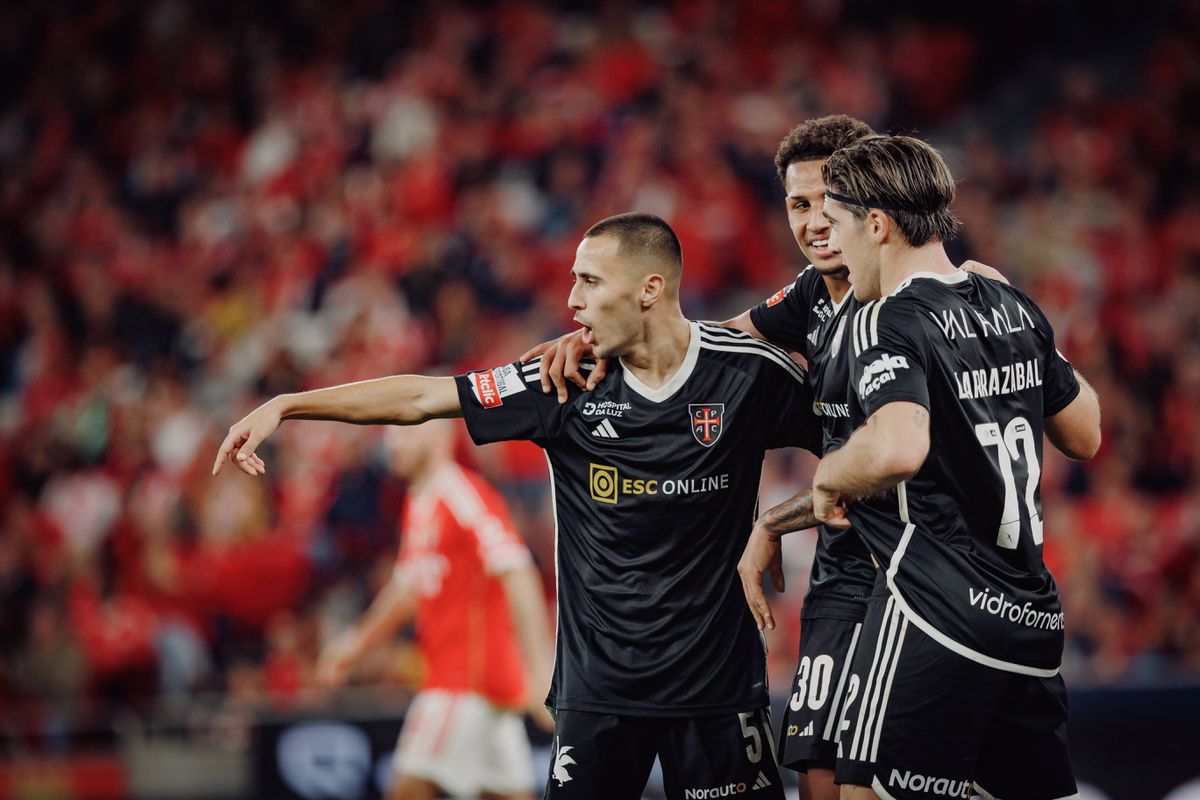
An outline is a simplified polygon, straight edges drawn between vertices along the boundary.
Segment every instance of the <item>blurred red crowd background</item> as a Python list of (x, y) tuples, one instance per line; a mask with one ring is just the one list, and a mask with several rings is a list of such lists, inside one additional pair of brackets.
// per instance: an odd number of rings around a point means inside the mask
[[(202, 696), (227, 709), (302, 703), (319, 645), (357, 612), (391, 572), (403, 489), (388, 478), (375, 431), (314, 423), (285, 424), (266, 451), (268, 476), (208, 475), (217, 444), (230, 423), (271, 394), (392, 373), (458, 371), (497, 365), (569, 327), (569, 270), (580, 233), (597, 218), (634, 208), (663, 214), (679, 232), (685, 252), (685, 311), (694, 318), (725, 319), (772, 293), (805, 265), (789, 233), (771, 157), (792, 125), (823, 113), (850, 113), (885, 131), (914, 131), (944, 150), (961, 185), (957, 208), (967, 225), (954, 253), (994, 265), (1034, 296), (1055, 324), (1062, 350), (1098, 388), (1105, 412), (1103, 453), (1082, 467), (1048, 455), (1043, 481), (1047, 555), (1066, 596), (1068, 680), (1080, 683), (1194, 681), (1200, 673), (1200, 497), (1197, 468), (1200, 407), (1200, 5), (1012, 2), (972, 19), (943, 2), (898, 19), (882, 2), (704, 2), (387, 4), (373, 0), (231, 4), (102, 1), (8, 4), (0, 13), (0, 716), (7, 749), (63, 747), (123, 712)], [(552, 586), (553, 536), (543, 458), (533, 446), (463, 447), (463, 455), (503, 488)], [(772, 654), (778, 687), (788, 684), (808, 563), (798, 533)], [(808, 481), (812, 459), (787, 453), (767, 463), (763, 499), (779, 500)], [(359, 676), (365, 683), (412, 675), (412, 664), (390, 652)]]

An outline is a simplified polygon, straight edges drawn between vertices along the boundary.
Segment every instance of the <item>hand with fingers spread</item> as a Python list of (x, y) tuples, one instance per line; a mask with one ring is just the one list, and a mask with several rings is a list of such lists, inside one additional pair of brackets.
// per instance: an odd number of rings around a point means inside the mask
[(762, 586), (762, 575), (769, 572), (773, 587), (778, 592), (784, 592), (785, 586), (780, 537), (757, 523), (753, 529), (737, 567), (746, 600), (759, 630), (774, 630), (775, 623)]
[(278, 429), (281, 419), (281, 413), (275, 399), (262, 405), (231, 427), (220, 448), (213, 465), (212, 474), (217, 476), (223, 467), (226, 460), (232, 461), (237, 467), (250, 476), (255, 477), (265, 474), (265, 463), (256, 453), (257, 447)]
[(591, 391), (607, 374), (607, 359), (599, 359), (589, 375), (585, 378), (580, 370), (581, 361), (592, 354), (592, 346), (586, 340), (582, 329), (564, 335), (555, 340), (538, 345), (521, 356), (520, 361), (525, 363), (540, 355), (539, 374), (543, 393), (550, 394), (552, 384), (561, 404), (568, 400), (567, 382), (572, 383), (582, 390)]

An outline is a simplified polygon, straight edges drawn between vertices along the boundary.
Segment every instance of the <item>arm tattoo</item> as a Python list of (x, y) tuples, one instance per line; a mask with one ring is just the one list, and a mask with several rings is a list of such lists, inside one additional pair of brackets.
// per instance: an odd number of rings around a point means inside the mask
[(783, 534), (812, 527), (817, 524), (813, 509), (813, 501), (811, 488), (803, 491), (763, 513), (758, 523), (763, 526), (771, 537), (778, 540)]

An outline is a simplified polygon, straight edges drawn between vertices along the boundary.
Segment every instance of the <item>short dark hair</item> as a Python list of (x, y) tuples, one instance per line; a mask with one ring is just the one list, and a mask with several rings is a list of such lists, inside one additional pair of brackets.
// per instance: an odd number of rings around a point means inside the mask
[(954, 237), (962, 223), (949, 208), (955, 197), (955, 182), (939, 152), (926, 143), (913, 137), (877, 135), (865, 138), (834, 153), (825, 164), (822, 171), (828, 197), (844, 204), (857, 218), (862, 218), (873, 208), (887, 212), (911, 246), (919, 247), (934, 239), (945, 241)]
[(647, 260), (664, 264), (672, 274), (667, 276), (677, 280), (682, 270), (682, 250), (677, 236), (667, 222), (655, 215), (644, 212), (630, 212), (609, 217), (594, 224), (585, 232), (584, 237), (614, 236), (618, 241), (618, 255), (633, 260)]
[(838, 114), (808, 120), (794, 127), (779, 144), (775, 158), (775, 165), (780, 182), (784, 184), (787, 169), (792, 163), (826, 159), (839, 149), (875, 133), (869, 125), (848, 115)]

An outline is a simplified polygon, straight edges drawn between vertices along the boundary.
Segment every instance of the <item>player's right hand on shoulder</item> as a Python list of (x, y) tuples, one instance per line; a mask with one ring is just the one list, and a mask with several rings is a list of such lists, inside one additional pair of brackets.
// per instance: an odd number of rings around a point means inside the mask
[(568, 399), (567, 381), (583, 390), (590, 391), (606, 376), (607, 360), (597, 360), (596, 365), (588, 377), (582, 375), (579, 368), (583, 359), (592, 354), (592, 346), (583, 341), (583, 330), (578, 330), (562, 336), (555, 340), (538, 345), (521, 356), (520, 361), (524, 363), (540, 355), (539, 376), (543, 393), (550, 394), (552, 385), (560, 403), (566, 403)]
[(275, 400), (271, 400), (256, 409), (231, 427), (220, 447), (213, 465), (212, 474), (217, 475), (223, 467), (226, 460), (232, 461), (237, 467), (250, 476), (256, 477), (266, 473), (265, 463), (256, 453), (256, 448), (277, 429), (281, 421), (281, 414)]

